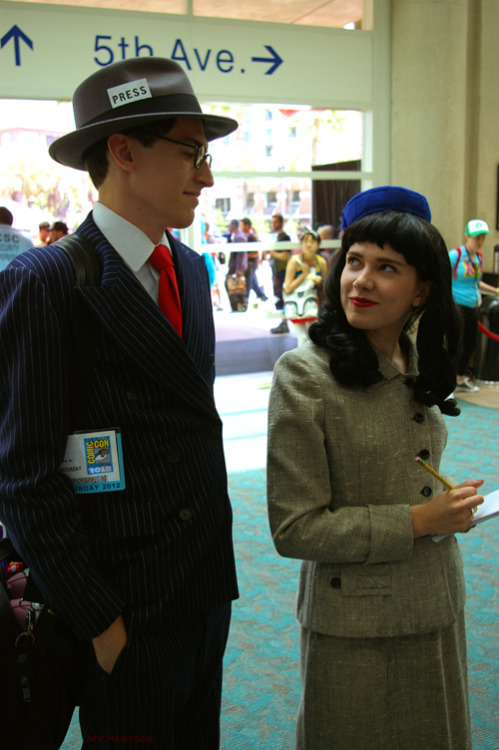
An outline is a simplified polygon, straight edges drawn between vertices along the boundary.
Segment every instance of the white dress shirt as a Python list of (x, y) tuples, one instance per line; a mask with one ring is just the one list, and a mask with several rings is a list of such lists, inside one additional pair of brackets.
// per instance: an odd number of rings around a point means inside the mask
[[(148, 261), (156, 245), (137, 227), (98, 201), (93, 208), (93, 218), (98, 228), (132, 271), (139, 281), (154, 300), (158, 302), (159, 273)], [(165, 232), (160, 244), (164, 244), (171, 251), (170, 245)]]

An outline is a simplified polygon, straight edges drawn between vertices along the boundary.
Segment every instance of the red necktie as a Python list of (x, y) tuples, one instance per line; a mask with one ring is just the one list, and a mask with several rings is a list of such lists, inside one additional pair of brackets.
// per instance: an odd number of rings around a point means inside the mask
[(159, 282), (158, 305), (181, 338), (182, 335), (182, 313), (178, 288), (174, 266), (171, 254), (165, 245), (157, 245), (149, 259), (152, 265), (160, 272)]

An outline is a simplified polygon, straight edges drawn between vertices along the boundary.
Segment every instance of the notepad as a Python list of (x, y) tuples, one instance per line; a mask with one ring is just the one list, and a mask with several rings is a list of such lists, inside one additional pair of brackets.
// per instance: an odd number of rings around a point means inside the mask
[[(484, 503), (478, 506), (472, 522), (470, 518), (470, 526), (480, 523), (494, 517), (499, 516), (499, 489), (484, 496)], [(438, 542), (447, 537), (449, 535), (433, 535), (432, 538), (434, 542)]]
[(499, 489), (484, 496), (484, 503), (478, 506), (473, 519), (473, 524), (480, 523), (491, 518), (499, 515)]

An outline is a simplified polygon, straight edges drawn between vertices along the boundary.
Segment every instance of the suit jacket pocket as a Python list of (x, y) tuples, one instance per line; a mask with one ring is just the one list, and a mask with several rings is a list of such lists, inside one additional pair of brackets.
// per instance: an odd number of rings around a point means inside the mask
[(389, 564), (362, 565), (358, 564), (341, 565), (341, 592), (342, 596), (378, 596), (391, 595), (392, 591), (392, 583), (391, 568)]

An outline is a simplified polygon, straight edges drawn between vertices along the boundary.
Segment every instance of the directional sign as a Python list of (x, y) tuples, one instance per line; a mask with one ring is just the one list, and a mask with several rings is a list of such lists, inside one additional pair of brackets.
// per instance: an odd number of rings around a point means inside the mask
[(29, 48), (33, 49), (33, 43), (15, 24), (1, 39), (0, 44), (2, 49), (9, 41), (13, 40), (13, 44), (15, 55), (15, 66), (21, 66), (20, 41), (23, 41)]
[(255, 62), (271, 63), (271, 65), (268, 69), (265, 74), (268, 75), (272, 75), (281, 64), (282, 64), (283, 60), (275, 51), (270, 45), (265, 45), (266, 49), (267, 49), (271, 56), (272, 57), (252, 57), (250, 61)]
[(157, 14), (0, 1), (0, 97), (69, 99), (77, 85), (86, 77), (100, 68), (120, 60), (142, 56), (160, 56), (172, 58), (184, 67), (199, 98), (208, 101), (250, 101), (310, 104), (329, 107), (371, 109), (373, 94), (373, 36), (367, 32), (209, 19)]

